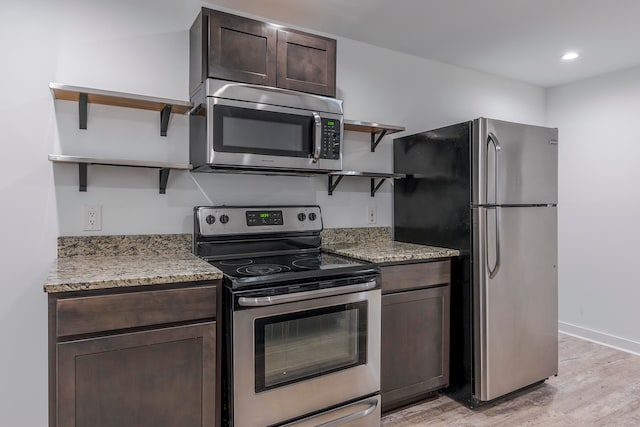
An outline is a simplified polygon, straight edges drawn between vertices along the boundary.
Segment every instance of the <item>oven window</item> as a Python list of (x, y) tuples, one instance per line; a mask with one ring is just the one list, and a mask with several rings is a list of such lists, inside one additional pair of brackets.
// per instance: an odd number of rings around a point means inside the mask
[(222, 152), (231, 152), (294, 157), (309, 157), (312, 151), (312, 143), (313, 117), (306, 116), (220, 105), (214, 105), (214, 150)]
[(256, 392), (311, 378), (366, 363), (367, 333), (367, 301), (357, 303), (347, 304), (259, 319), (255, 320), (255, 361)]

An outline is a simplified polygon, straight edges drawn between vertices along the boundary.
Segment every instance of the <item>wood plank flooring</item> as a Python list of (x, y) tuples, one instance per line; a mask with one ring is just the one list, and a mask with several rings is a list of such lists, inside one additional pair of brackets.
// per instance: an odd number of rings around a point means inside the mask
[(543, 384), (509, 400), (472, 410), (443, 395), (435, 399), (418, 404), (387, 415), (382, 420), (382, 427), (447, 426), (570, 426), (640, 426), (640, 357), (569, 336), (561, 334), (559, 340), (559, 376), (548, 380)]

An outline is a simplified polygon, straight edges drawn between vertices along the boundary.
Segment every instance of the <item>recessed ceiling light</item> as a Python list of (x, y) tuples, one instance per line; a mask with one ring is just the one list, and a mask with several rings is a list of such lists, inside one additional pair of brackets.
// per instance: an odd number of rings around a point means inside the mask
[(575, 52), (568, 52), (562, 56), (562, 59), (565, 60), (571, 60), (575, 59), (579, 57), (579, 54)]

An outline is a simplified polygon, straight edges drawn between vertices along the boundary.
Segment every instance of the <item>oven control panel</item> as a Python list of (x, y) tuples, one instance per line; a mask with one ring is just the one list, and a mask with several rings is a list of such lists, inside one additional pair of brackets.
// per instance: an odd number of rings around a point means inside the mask
[(217, 236), (241, 234), (279, 233), (290, 232), (320, 231), (323, 229), (320, 206), (270, 206), (266, 207), (258, 206), (243, 207), (229, 206), (204, 206), (194, 208), (194, 217), (196, 232), (203, 236)]
[(283, 214), (282, 210), (257, 210), (255, 211), (246, 211), (246, 222), (247, 226), (281, 226), (284, 224), (283, 219)]

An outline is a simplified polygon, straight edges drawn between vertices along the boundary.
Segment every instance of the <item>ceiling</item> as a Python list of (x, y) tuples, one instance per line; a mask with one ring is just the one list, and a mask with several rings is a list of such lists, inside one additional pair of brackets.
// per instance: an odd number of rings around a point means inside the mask
[[(525, 82), (544, 87), (551, 87), (613, 71), (640, 65), (640, 0), (322, 0), (210, 0), (215, 4), (282, 23), (365, 42), (374, 45)], [(580, 57), (573, 61), (561, 61), (561, 55), (570, 50), (580, 53)]]

